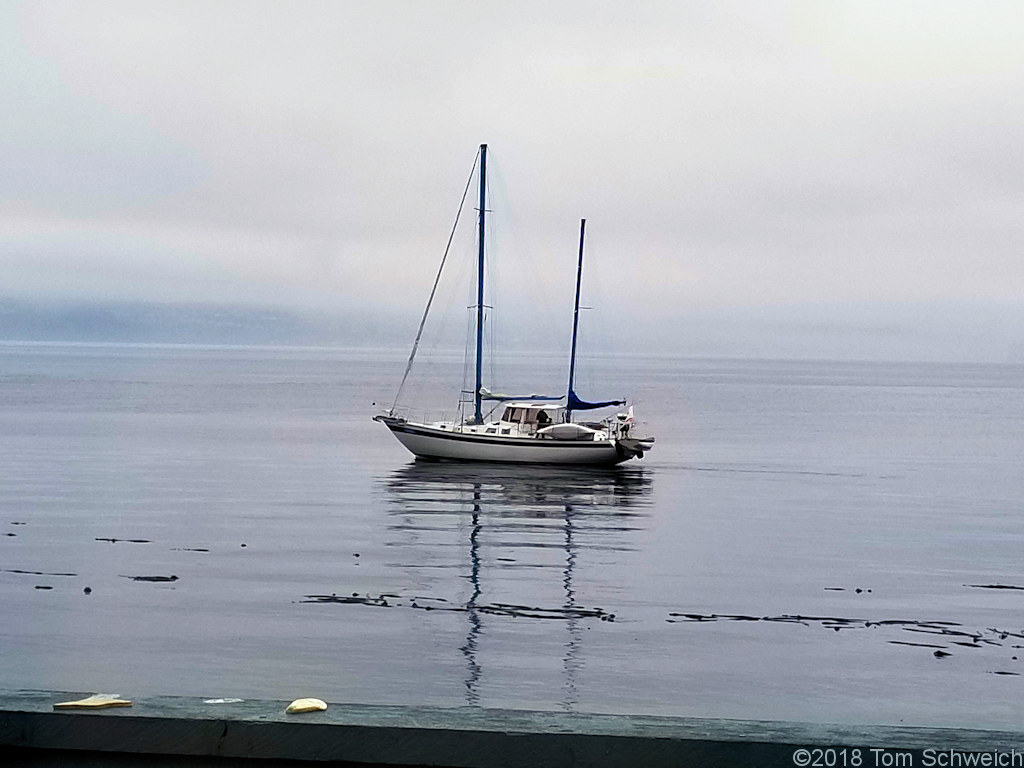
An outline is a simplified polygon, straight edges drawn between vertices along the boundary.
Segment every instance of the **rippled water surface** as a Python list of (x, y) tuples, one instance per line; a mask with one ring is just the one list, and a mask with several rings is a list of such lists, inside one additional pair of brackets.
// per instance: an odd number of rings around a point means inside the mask
[[(486, 706), (844, 722), (1019, 727), (1024, 721), (1024, 368), (1018, 366), (632, 359), (597, 363), (596, 372), (633, 396), (658, 444), (646, 458), (611, 471), (416, 463), (372, 416), (374, 402), (392, 393), (404, 364), (402, 351), (5, 345), (0, 348), (0, 681), (1, 687), (282, 699), (311, 695), (335, 701)], [(530, 361), (531, 371), (560, 377), (561, 360)]]

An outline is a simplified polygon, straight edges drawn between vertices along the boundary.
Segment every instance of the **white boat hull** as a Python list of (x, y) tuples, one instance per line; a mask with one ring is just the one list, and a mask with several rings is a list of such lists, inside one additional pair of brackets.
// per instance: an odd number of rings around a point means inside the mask
[(615, 439), (585, 441), (549, 439), (532, 437), (507, 437), (450, 431), (385, 416), (377, 416), (376, 420), (382, 421), (408, 450), (419, 458), (434, 460), (449, 460), (536, 464), (590, 465), (613, 465), (623, 462), (635, 454), (620, 448)]

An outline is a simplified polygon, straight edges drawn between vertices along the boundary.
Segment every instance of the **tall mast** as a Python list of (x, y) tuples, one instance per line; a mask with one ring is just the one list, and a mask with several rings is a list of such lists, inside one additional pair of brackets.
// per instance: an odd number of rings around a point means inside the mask
[(581, 282), (583, 258), (585, 226), (585, 219), (581, 219), (577, 278), (576, 285), (571, 350), (567, 399), (566, 422), (571, 420), (571, 408), (574, 397), (574, 374), (576, 354), (580, 303)]
[(481, 409), (483, 335), (484, 311), (485, 227), (486, 195), (486, 170), (487, 144), (480, 144), (480, 151), (478, 248), (477, 322), (476, 327), (476, 362), (474, 400), (474, 423), (479, 425), (483, 421)]

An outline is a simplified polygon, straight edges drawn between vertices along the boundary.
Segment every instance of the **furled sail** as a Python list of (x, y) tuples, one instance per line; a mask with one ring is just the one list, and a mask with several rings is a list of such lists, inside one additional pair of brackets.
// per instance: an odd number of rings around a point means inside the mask
[(595, 402), (582, 401), (571, 388), (568, 393), (567, 406), (567, 411), (588, 410), (612, 406), (624, 405), (626, 400), (619, 400)]
[(545, 396), (533, 394), (522, 396), (516, 396), (500, 393), (492, 393), (486, 387), (481, 387), (479, 394), (482, 400), (501, 401), (558, 401), (562, 399), (561, 396)]

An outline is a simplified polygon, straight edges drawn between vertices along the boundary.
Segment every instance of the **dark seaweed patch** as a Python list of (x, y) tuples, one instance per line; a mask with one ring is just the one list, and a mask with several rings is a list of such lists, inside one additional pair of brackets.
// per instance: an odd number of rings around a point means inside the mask
[(893, 644), (908, 646), (941, 649), (946, 646), (932, 644), (920, 643), (896, 640), (889, 640), (888, 643)]
[(110, 537), (97, 537), (93, 540), (113, 543), (117, 543), (121, 542), (128, 543), (153, 543), (149, 540), (143, 539), (121, 539)]
[[(848, 629), (870, 629), (881, 628), (930, 636), (935, 642), (923, 642), (888, 638), (887, 643), (903, 646), (935, 649), (934, 655), (940, 659), (952, 655), (947, 649), (953, 645), (976, 649), (990, 646), (1005, 647), (1007, 638), (1024, 638), (1024, 630), (1019, 632), (991, 627), (983, 629), (973, 629), (951, 621), (899, 619), (867, 620), (863, 619), (793, 614), (756, 617), (739, 614), (710, 614), (670, 612), (666, 621), (670, 623), (702, 623), (726, 621), (735, 622), (765, 622), (798, 624), (804, 626), (817, 626), (838, 631)], [(1020, 648), (1024, 646), (1009, 645), (1013, 648)]]
[(982, 589), (1005, 590), (1013, 590), (1024, 591), (1024, 586), (997, 584), (964, 584), (965, 587)]
[(465, 604), (455, 605), (442, 598), (418, 596), (408, 599), (395, 594), (369, 595), (360, 595), (355, 593), (351, 595), (306, 595), (300, 602), (315, 603), (354, 604), (388, 608), (405, 608), (431, 611), (470, 612), (519, 618), (552, 619), (595, 618), (604, 621), (615, 621), (615, 615), (600, 608), (589, 608), (577, 606), (544, 607), (502, 603), (480, 604)]
[(1013, 632), (1006, 630), (1002, 630), (994, 628), (988, 628), (988, 631), (993, 633), (998, 634), (1000, 640), (1008, 638), (1006, 637), (1024, 638), (1024, 633)]

